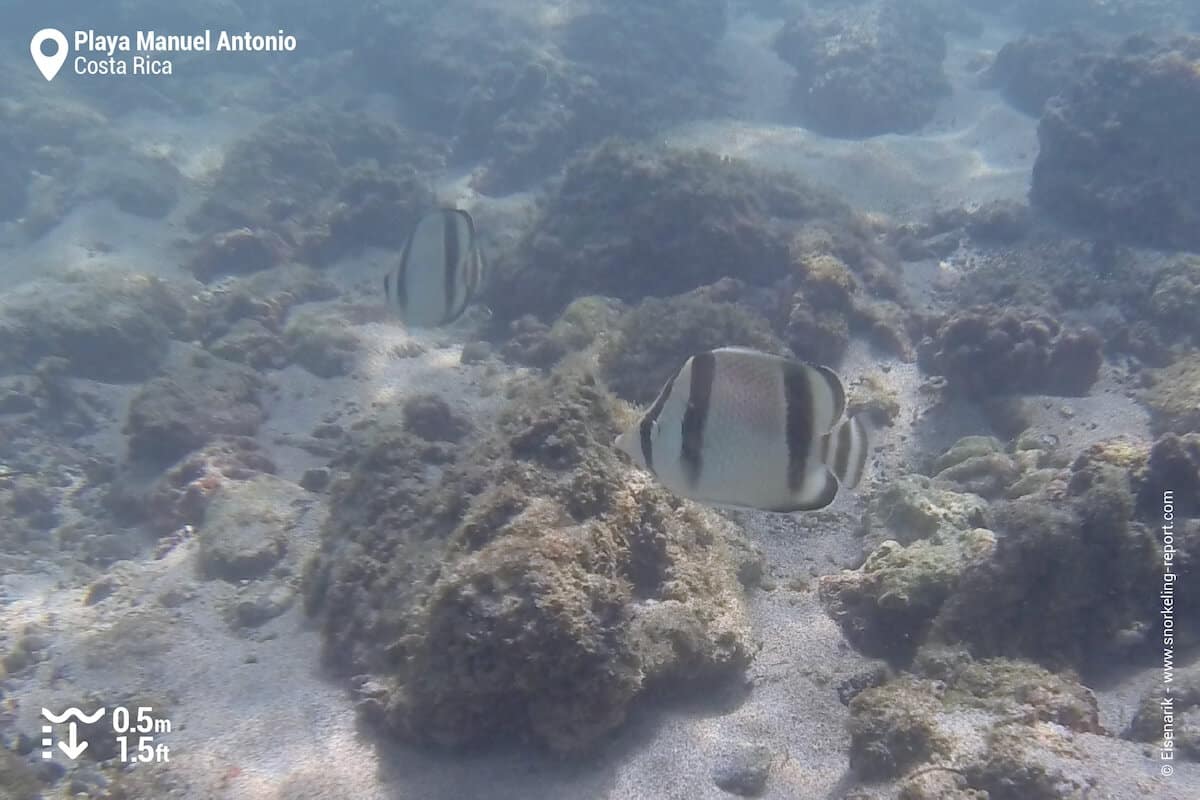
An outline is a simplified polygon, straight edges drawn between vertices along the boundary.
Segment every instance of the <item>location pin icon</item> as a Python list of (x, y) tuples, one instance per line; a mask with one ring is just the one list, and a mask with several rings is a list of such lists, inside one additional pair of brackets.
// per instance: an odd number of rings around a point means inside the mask
[[(61, 31), (51, 28), (39, 30), (32, 38), (30, 45), (30, 51), (36, 65), (47, 81), (51, 81), (59, 71), (68, 57), (68, 43), (66, 37)], [(45, 55), (42, 50), (42, 45), (48, 41), (53, 41), (57, 47), (53, 55)]]

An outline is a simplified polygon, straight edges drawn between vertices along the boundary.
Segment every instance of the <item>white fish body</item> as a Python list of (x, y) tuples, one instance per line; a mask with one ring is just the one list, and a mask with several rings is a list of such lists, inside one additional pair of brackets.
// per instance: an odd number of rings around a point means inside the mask
[(388, 303), (396, 309), (406, 325), (414, 327), (429, 327), (449, 324), (458, 319), (481, 289), (485, 276), (485, 265), (476, 238), (474, 223), (467, 211), (450, 208), (442, 208), (430, 212), (420, 219), (405, 244), (399, 264), (394, 274), (386, 275), (384, 283)]
[(710, 504), (784, 512), (821, 508), (832, 502), (841, 486), (854, 487), (861, 479), (869, 449), (867, 430), (859, 417), (844, 419), (845, 397), (839, 377), (830, 369), (744, 348), (724, 348), (695, 355), (687, 360), (639, 422), (618, 437), (616, 445), (676, 494)]

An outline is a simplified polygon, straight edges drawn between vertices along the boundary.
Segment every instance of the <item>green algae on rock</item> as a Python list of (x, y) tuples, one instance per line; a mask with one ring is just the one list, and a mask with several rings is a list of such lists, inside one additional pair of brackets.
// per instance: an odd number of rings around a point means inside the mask
[(513, 251), (497, 257), (490, 303), (502, 323), (530, 314), (548, 320), (576, 297), (599, 294), (633, 303), (647, 296), (662, 297), (680, 294), (727, 277), (734, 268), (748, 284), (765, 286), (793, 271), (792, 239), (780, 223), (826, 222), (842, 239), (858, 241), (860, 250), (872, 250), (868, 235), (848, 206), (792, 177), (758, 170), (743, 162), (703, 151), (640, 148), (612, 139), (571, 161), (563, 177), (543, 199), (537, 219)]
[[(648, 686), (693, 686), (737, 674), (747, 665), (752, 650), (735, 567), (725, 542), (731, 527), (707, 510), (683, 504), (657, 487), (635, 484), (609, 445), (617, 429), (615, 404), (589, 375), (563, 371), (516, 385), (492, 432), (479, 434), (455, 448), (415, 440), (398, 421), (377, 420), (368, 439), (355, 430), (342, 465), (348, 471), (333, 485), (331, 513), (321, 555), (309, 565), (306, 608), (322, 615), (326, 661), (344, 673), (357, 675), (363, 713), (402, 738), (448, 745), (488, 742), (504, 734), (530, 738), (553, 750), (574, 751), (588, 747), (623, 721), (630, 703)], [(430, 474), (423, 452), (439, 447), (440, 473)]]
[(1200, 354), (1193, 353), (1182, 357), (1166, 367), (1149, 372), (1149, 386), (1142, 394), (1142, 400), (1150, 411), (1152, 428), (1156, 434), (1171, 432), (1181, 434), (1200, 431)]
[(941, 708), (939, 688), (935, 683), (905, 674), (881, 686), (864, 690), (850, 702), (850, 766), (860, 777), (870, 780), (899, 776), (915, 764), (930, 761), (949, 750), (947, 738), (937, 725), (937, 715)]
[(166, 375), (148, 381), (132, 399), (123, 430), (129, 438), (129, 455), (134, 460), (169, 464), (191, 451), (202, 447), (219, 435), (252, 435), (265, 416), (260, 398), (264, 382), (252, 369), (197, 351), (188, 363)]
[(742, 346), (782, 355), (791, 355), (786, 346), (774, 335), (765, 319), (737, 304), (710, 300), (694, 293), (666, 299), (648, 298), (622, 318), (615, 333), (600, 354), (600, 369), (610, 388), (622, 398), (641, 404), (650, 402), (685, 360), (698, 352), (724, 346)]
[(57, 280), (36, 281), (7, 292), (0, 304), (0, 373), (29, 371), (43, 357), (54, 356), (66, 359), (69, 375), (104, 381), (131, 382), (153, 376), (165, 360), (170, 340), (191, 336), (190, 300), (184, 288), (161, 279), (138, 273), (103, 270), (75, 270)]

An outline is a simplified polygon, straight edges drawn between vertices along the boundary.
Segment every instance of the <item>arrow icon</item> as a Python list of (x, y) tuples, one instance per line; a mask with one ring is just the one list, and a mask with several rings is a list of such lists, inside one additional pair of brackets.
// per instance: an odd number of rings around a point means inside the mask
[(73, 721), (69, 723), (69, 729), (68, 742), (59, 741), (58, 746), (68, 758), (73, 760), (78, 758), (88, 747), (87, 741), (77, 741), (77, 723)]

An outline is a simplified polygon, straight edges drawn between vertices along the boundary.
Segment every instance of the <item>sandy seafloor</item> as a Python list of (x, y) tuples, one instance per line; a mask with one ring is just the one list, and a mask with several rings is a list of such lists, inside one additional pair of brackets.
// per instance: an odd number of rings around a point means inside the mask
[[(792, 579), (827, 574), (856, 561), (861, 498), (849, 495), (822, 512), (796, 517), (741, 513), (740, 519), (767, 556), (774, 589), (754, 592), (748, 606), (762, 648), (742, 685), (724, 695), (682, 704), (641, 703), (624, 729), (585, 762), (564, 762), (517, 749), (467, 755), (430, 753), (375, 740), (358, 732), (345, 685), (321, 673), (318, 635), (295, 603), (290, 611), (247, 634), (234, 632), (218, 610), (231, 587), (197, 579), (194, 541), (185, 541), (164, 556), (116, 565), (123, 584), (115, 596), (89, 608), (82, 601), (86, 587), (72, 584), (50, 564), (41, 572), (0, 576), (0, 624), (11, 629), (35, 621), (52, 635), (48, 656), (29, 678), (13, 681), (18, 728), (36, 731), (41, 707), (62, 708), (88, 691), (154, 693), (168, 698), (173, 731), (159, 739), (172, 749), (167, 773), (178, 797), (280, 800), (355, 798), (363, 800), (612, 800), (729, 798), (711, 780), (716, 757), (743, 741), (763, 742), (779, 753), (765, 798), (839, 798), (853, 785), (847, 762), (846, 711), (833, 688), (866, 666), (818, 605), (814, 591), (791, 589)], [(770, 24), (743, 18), (732, 25), (723, 49), (728, 62), (745, 73), (745, 116), (684, 126), (664, 137), (668, 144), (709, 148), (823, 182), (859, 208), (917, 220), (931, 207), (1025, 196), (1037, 147), (1035, 121), (1009, 108), (995, 92), (978, 88), (977, 56), (1011, 38), (995, 30), (982, 39), (952, 40), (946, 66), (955, 91), (924, 131), (863, 141), (832, 140), (777, 123), (789, 71), (766, 47)], [(279, 465), (281, 478), (292, 481), (321, 460), (295, 445), (319, 423), (376, 402), (395, 402), (407, 392), (432, 389), (485, 426), (508, 370), (494, 362), (464, 367), (458, 359), (466, 328), (412, 335), (397, 325), (375, 323), (358, 329), (372, 351), (351, 377), (325, 381), (294, 367), (270, 375), (278, 390), (258, 437)], [(190, 205), (182, 202), (166, 223), (132, 219), (100, 201), (76, 209), (67, 220), (34, 244), (8, 248), (0, 261), (0, 279), (5, 287), (67, 268), (126, 269), (185, 278), (171, 247)], [(1175, 777), (1164, 781), (1140, 745), (1086, 734), (1074, 735), (1087, 760), (1071, 768), (1096, 779), (1091, 799), (1152, 797), (1174, 800), (1200, 797), (1200, 765), (1178, 762)], [(882, 434), (871, 481), (883, 481), (921, 455), (985, 427), (967, 415), (922, 408), (915, 366), (894, 361), (887, 371), (903, 406), (897, 425)], [(1119, 434), (1148, 439), (1146, 414), (1126, 393), (1118, 375), (1109, 371), (1088, 398), (1037, 402), (1038, 424), (1072, 449)], [(254, 124), (253, 116), (232, 112), (215, 118), (177, 122), (150, 114), (114, 121), (147, 145), (168, 148), (184, 173), (201, 181), (220, 161), (222, 147)], [(1105, 726), (1120, 731), (1155, 675), (1145, 670), (1098, 688)], [(360, 300), (369, 301), (395, 254), (374, 252), (333, 266), (327, 274)], [(289, 541), (289, 556), (299, 560), (316, 546), (325, 509), (321, 495), (310, 495)], [(124, 446), (119, 429), (133, 387), (93, 387), (111, 406), (110, 425), (88, 440), (107, 453)], [(507, 220), (531, 201), (528, 196), (493, 199), (465, 196), (480, 219)], [(858, 343), (841, 370), (848, 380), (883, 365)], [(954, 268), (964, 252), (940, 264), (908, 264), (914, 286)], [(389, 359), (388, 348), (412, 336), (428, 348), (417, 358)], [(167, 591), (192, 597), (171, 610), (155, 600)], [(970, 736), (971, 719), (962, 719), (963, 736)]]

